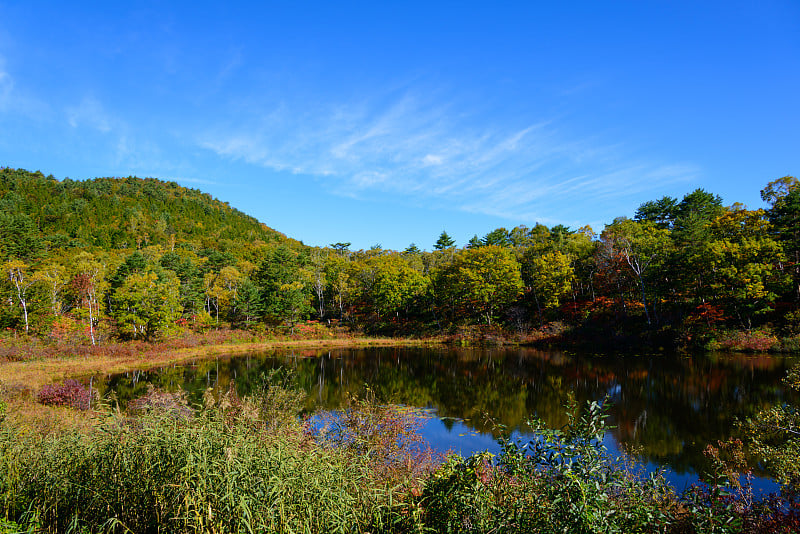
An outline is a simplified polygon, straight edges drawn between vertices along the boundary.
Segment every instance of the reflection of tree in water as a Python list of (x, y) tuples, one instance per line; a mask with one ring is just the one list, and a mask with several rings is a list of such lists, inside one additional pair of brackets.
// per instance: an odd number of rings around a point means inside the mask
[[(735, 422), (787, 397), (781, 382), (789, 363), (781, 358), (700, 356), (695, 358), (668, 356), (571, 355), (561, 352), (526, 349), (490, 350), (374, 348), (367, 349), (251, 355), (223, 360), (207, 360), (183, 367), (176, 366), (145, 373), (128, 373), (113, 377), (99, 387), (101, 393), (112, 389), (122, 405), (146, 391), (148, 382), (171, 391), (183, 386), (192, 402), (199, 403), (206, 388), (224, 392), (233, 378), (240, 394), (245, 395), (261, 384), (262, 376), (275, 367), (293, 368), (298, 386), (308, 392), (307, 411), (317, 408), (335, 409), (345, 404), (351, 394), (361, 394), (367, 383), (382, 401), (435, 409), (439, 416), (464, 419), (466, 425), (482, 433), (496, 433), (495, 422), (513, 430), (523, 430), (526, 417), (535, 414), (553, 428), (565, 424), (564, 406), (571, 391), (579, 402), (611, 396), (612, 432), (619, 442), (640, 446), (646, 459), (671, 466), (675, 471), (702, 470), (705, 462), (702, 453), (705, 445), (732, 435)], [(484, 419), (486, 413), (494, 422)]]

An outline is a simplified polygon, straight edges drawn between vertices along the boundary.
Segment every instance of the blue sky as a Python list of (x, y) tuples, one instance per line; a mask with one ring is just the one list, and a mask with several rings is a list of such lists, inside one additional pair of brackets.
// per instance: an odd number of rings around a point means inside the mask
[(76, 179), (104, 176), (152, 176), (206, 191), (284, 233), (314, 246), (349, 240), (356, 249), (377, 244), (400, 250), (412, 242), (428, 250), (444, 228), (462, 245), (474, 234), (481, 236), (495, 228), (536, 224), (592, 225), (596, 231), (619, 215), (631, 216), (640, 203), (666, 195), (680, 197), (698, 186), (752, 208), (762, 207), (758, 192), (769, 180), (800, 173), (800, 3), (787, 1), (728, 2), (350, 2), (162, 3), (0, 2), (0, 164)]

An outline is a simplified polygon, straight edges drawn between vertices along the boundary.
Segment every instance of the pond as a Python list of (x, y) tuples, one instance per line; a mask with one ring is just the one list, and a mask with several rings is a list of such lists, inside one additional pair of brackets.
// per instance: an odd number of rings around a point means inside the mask
[[(565, 409), (570, 393), (580, 402), (610, 398), (610, 430), (604, 442), (612, 452), (632, 450), (648, 469), (667, 468), (667, 478), (679, 492), (709, 468), (703, 452), (706, 446), (737, 435), (736, 423), (777, 402), (798, 402), (794, 392), (783, 387), (782, 379), (795, 360), (767, 355), (706, 354), (690, 357), (671, 354), (637, 355), (574, 353), (517, 348), (477, 349), (430, 348), (371, 348), (316, 351), (285, 351), (206, 360), (186, 365), (146, 371), (136, 371), (95, 380), (95, 385), (103, 395), (113, 392), (121, 405), (146, 392), (148, 383), (167, 390), (185, 389), (193, 402), (199, 403), (206, 388), (224, 391), (233, 379), (240, 395), (246, 395), (272, 368), (293, 368), (297, 382), (308, 394), (306, 411), (343, 407), (351, 394), (362, 395), (367, 384), (381, 401), (428, 409), (432, 415), (421, 431), (432, 447), (466, 454), (487, 449), (496, 453), (500, 425), (523, 437), (529, 430), (525, 421), (534, 414), (554, 429), (566, 424)], [(778, 487), (760, 471), (754, 461), (756, 490), (773, 491)]]

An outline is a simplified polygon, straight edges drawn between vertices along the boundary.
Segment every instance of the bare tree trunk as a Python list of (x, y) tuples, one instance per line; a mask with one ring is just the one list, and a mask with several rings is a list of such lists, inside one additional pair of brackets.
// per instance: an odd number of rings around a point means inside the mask
[(88, 299), (89, 316), (90, 336), (92, 345), (95, 345), (95, 338), (93, 328), (94, 319), (93, 314), (93, 307), (92, 300), (89, 296)]

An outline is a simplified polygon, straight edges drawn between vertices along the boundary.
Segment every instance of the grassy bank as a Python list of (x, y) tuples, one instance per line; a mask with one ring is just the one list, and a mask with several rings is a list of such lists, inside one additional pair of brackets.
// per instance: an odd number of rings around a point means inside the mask
[(528, 444), (502, 439), (502, 452), (496, 458), (486, 452), (467, 457), (439, 458), (423, 445), (418, 435), (419, 415), (404, 409), (356, 398), (342, 414), (322, 418), (323, 423), (314, 425), (296, 418), (303, 396), (289, 384), (271, 379), (254, 398), (240, 399), (231, 391), (220, 399), (207, 398), (203, 406), (189, 407), (181, 396), (154, 391), (123, 413), (100, 412), (85, 416), (84, 425), (38, 426), (10, 411), (0, 421), (0, 532), (100, 533), (269, 532), (322, 532), (607, 533), (652, 532), (675, 533), (738, 532), (755, 533), (796, 532), (799, 524), (796, 501), (782, 497), (754, 503), (746, 487), (735, 488), (738, 447), (735, 442), (709, 448), (714, 467), (706, 483), (678, 496), (659, 475), (643, 476), (641, 467), (629, 458), (611, 458), (602, 445), (606, 417), (599, 403), (568, 407), (568, 425), (557, 431), (540, 428), (540, 439)]
[(194, 360), (247, 353), (280, 350), (303, 351), (374, 346), (429, 346), (433, 345), (482, 346), (520, 345), (545, 348), (628, 350), (707, 350), (737, 352), (796, 352), (796, 346), (763, 330), (749, 332), (723, 331), (692, 337), (684, 344), (675, 343), (676, 332), (642, 327), (639, 323), (621, 329), (616, 325), (597, 325), (594, 329), (578, 328), (559, 322), (551, 322), (533, 330), (518, 332), (495, 326), (463, 326), (443, 334), (424, 337), (369, 337), (362, 334), (342, 333), (316, 325), (304, 331), (299, 326), (295, 335), (265, 335), (243, 330), (214, 330), (203, 333), (188, 332), (181, 336), (150, 342), (135, 341), (121, 342), (108, 341), (97, 345), (61, 342), (26, 336), (0, 338), (0, 383), (36, 390), (47, 384), (70, 378), (99, 374), (109, 374), (186, 363)]
[(377, 338), (349, 336), (345, 337), (320, 337), (300, 339), (289, 337), (277, 337), (259, 338), (245, 332), (227, 331), (167, 340), (156, 343), (134, 342), (105, 343), (99, 346), (51, 343), (32, 338), (10, 339), (0, 340), (0, 383), (36, 390), (47, 384), (70, 378), (99, 374), (110, 374), (128, 371), (134, 369), (141, 370), (189, 362), (194, 360), (254, 352), (263, 352), (283, 349), (290, 350), (314, 350), (374, 346), (424, 346), (441, 343), (440, 339)]
[(376, 478), (375, 457), (350, 453), (347, 448), (327, 446), (315, 441), (296, 416), (302, 397), (294, 390), (267, 386), (258, 397), (242, 401), (231, 394), (198, 410), (187, 406), (180, 397), (156, 392), (137, 404), (136, 413), (125, 414), (97, 413), (82, 431), (74, 427), (44, 430), (11, 414), (0, 430), (0, 515), (29, 531), (74, 532), (362, 532), (383, 527), (399, 490), (394, 480)]

